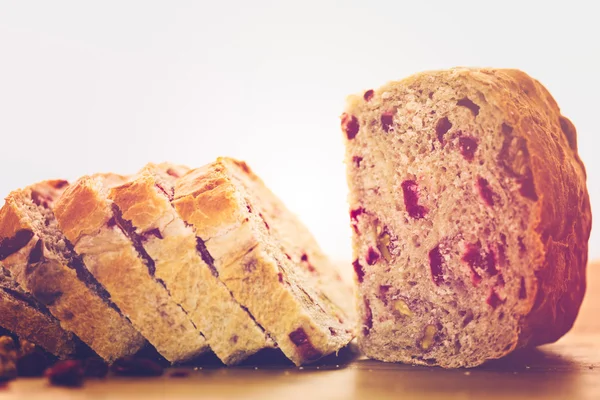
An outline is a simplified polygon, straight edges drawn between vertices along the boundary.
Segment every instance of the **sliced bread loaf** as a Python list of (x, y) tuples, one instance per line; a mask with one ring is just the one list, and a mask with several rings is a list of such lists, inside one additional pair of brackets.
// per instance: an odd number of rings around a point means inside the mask
[(170, 295), (164, 283), (156, 274), (156, 264), (146, 251), (142, 243), (147, 239), (136, 232), (130, 220), (126, 219), (117, 205), (109, 199), (109, 188), (127, 183), (127, 178), (112, 174), (101, 174), (82, 178), (68, 188), (55, 204), (54, 211), (61, 229), (73, 245), (76, 252), (85, 262), (86, 267), (91, 273), (107, 290), (124, 315), (130, 319), (134, 327), (169, 361), (176, 362), (189, 360), (207, 351), (208, 347), (205, 339), (182, 308)]
[(341, 121), (345, 139), (356, 276), (359, 289), (360, 330), (359, 346), (370, 358), (447, 367), (474, 366), (509, 353), (516, 348), (554, 342), (571, 328), (585, 293), (585, 272), (591, 217), (585, 170), (577, 152), (576, 132), (543, 85), (518, 70), (458, 68), (425, 73), (350, 97)]
[(334, 267), (322, 253), (306, 229), (265, 186), (263, 182), (244, 163), (221, 157), (214, 163), (188, 173), (176, 181), (173, 204), (183, 219), (194, 228), (195, 233), (205, 244), (219, 278), (228, 288), (239, 303), (247, 309), (275, 340), (283, 352), (297, 365), (312, 362), (345, 346), (353, 339), (352, 291), (339, 280)]
[(236, 302), (228, 288), (219, 280), (210, 255), (205, 248), (202, 240), (196, 237), (194, 230), (181, 219), (170, 201), (173, 196), (175, 179), (187, 169), (166, 164), (155, 165), (150, 164), (127, 183), (113, 187), (110, 192), (110, 198), (121, 211), (123, 220), (130, 221), (135, 232), (142, 239), (140, 243), (154, 263), (155, 269), (155, 277), (164, 283), (171, 296), (188, 314), (191, 320), (206, 338), (212, 350), (227, 365), (235, 364), (264, 348), (273, 347), (274, 343), (266, 335), (264, 331), (253, 319), (246, 309)]
[[(72, 332), (104, 359), (110, 362), (120, 357), (135, 353), (145, 344), (145, 340), (120, 313), (103, 287), (87, 270), (81, 258), (74, 252), (71, 244), (59, 229), (51, 207), (68, 185), (67, 181), (46, 181), (11, 193), (0, 211), (0, 259), (18, 285), (47, 308), (65, 330)], [(48, 324), (38, 324), (29, 329), (52, 329), (54, 335), (47, 337), (48, 341), (57, 340), (56, 351), (68, 351), (68, 337), (54, 328), (54, 321), (48, 320)], [(30, 339), (46, 348), (52, 347), (41, 338), (35, 339)], [(45, 318), (37, 314), (39, 321)], [(21, 325), (28, 319), (25, 315)]]

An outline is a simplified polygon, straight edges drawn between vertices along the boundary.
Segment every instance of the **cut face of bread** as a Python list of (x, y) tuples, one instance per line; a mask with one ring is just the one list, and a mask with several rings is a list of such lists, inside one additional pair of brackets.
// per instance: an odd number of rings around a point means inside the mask
[(112, 188), (109, 197), (121, 211), (123, 219), (131, 222), (136, 235), (140, 236), (142, 246), (154, 263), (156, 279), (164, 283), (172, 298), (176, 302), (187, 312), (190, 319), (203, 334), (214, 353), (227, 365), (236, 364), (260, 350), (275, 345), (248, 312), (236, 302), (229, 290), (218, 278), (210, 256), (205, 249), (201, 240), (195, 236), (194, 230), (181, 219), (170, 201), (173, 195), (175, 178), (184, 173), (184, 168), (166, 164), (156, 165), (150, 164), (129, 182)]
[(202, 239), (211, 257), (219, 278), (229, 289), (237, 301), (248, 310), (276, 341), (283, 352), (297, 365), (312, 362), (345, 346), (353, 337), (353, 311), (348, 305), (353, 296), (351, 290), (339, 281), (335, 269), (321, 252), (308, 232), (250, 170), (246, 164), (230, 159), (220, 158), (214, 163), (188, 173), (176, 181), (174, 205), (184, 220), (194, 228), (196, 235)]
[(0, 328), (10, 332), (41, 347), (60, 358), (66, 358), (75, 355), (77, 346), (74, 336), (60, 327), (58, 320), (54, 318), (47, 308), (28, 293), (21, 289), (17, 283), (11, 278), (10, 273), (0, 263)]
[(382, 360), (453, 367), (472, 366), (503, 356), (518, 347), (554, 342), (572, 327), (585, 291), (585, 271), (591, 216), (584, 168), (577, 153), (575, 128), (560, 112), (558, 106), (543, 86), (519, 70), (458, 69), (425, 73), (350, 98), (341, 122), (345, 138), (356, 278), (358, 284), (361, 327), (358, 343), (367, 356)]
[(81, 258), (75, 254), (70, 243), (61, 232), (51, 209), (52, 205), (68, 185), (66, 181), (47, 181), (11, 193), (0, 213), (0, 259), (22, 289), (30, 294), (47, 308), (65, 330), (73, 332), (99, 355), (109, 362), (123, 356), (132, 354), (139, 350), (145, 343), (143, 338), (119, 312), (106, 291), (86, 269)]
[(108, 197), (110, 187), (124, 184), (128, 179), (117, 175), (109, 174), (82, 178), (68, 188), (55, 205), (54, 211), (59, 224), (66, 237), (73, 243), (75, 251), (82, 257), (88, 270), (107, 290), (115, 303), (138, 331), (169, 361), (178, 362), (191, 359), (207, 351), (208, 347), (205, 339), (191, 321), (185, 311), (171, 297), (165, 285), (156, 274), (156, 264), (143, 247), (143, 242), (148, 238), (137, 234), (130, 221), (124, 218), (120, 209)]

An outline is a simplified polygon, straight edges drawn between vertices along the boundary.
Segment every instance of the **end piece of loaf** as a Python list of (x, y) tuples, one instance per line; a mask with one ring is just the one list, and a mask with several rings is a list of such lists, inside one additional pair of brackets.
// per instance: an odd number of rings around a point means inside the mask
[(186, 172), (185, 168), (173, 166), (169, 164), (149, 164), (127, 183), (111, 188), (110, 198), (121, 211), (124, 219), (130, 221), (136, 234), (142, 238), (142, 245), (154, 262), (156, 278), (162, 281), (172, 297), (188, 314), (191, 320), (206, 338), (212, 350), (227, 365), (237, 364), (249, 356), (264, 348), (272, 348), (274, 344), (246, 310), (237, 303), (228, 288), (219, 280), (210, 255), (205, 248), (202, 240), (196, 237), (194, 230), (181, 219), (170, 201), (173, 195), (175, 178)]
[(77, 349), (77, 343), (74, 336), (60, 327), (58, 320), (52, 316), (48, 309), (20, 287), (17, 282), (12, 279), (9, 272), (0, 264), (0, 330), (5, 330), (19, 337), (35, 344), (62, 359), (74, 356)]
[(183, 219), (193, 227), (197, 236), (201, 238), (210, 254), (219, 277), (231, 291), (236, 300), (247, 309), (275, 340), (285, 355), (298, 365), (312, 362), (343, 347), (352, 340), (354, 321), (351, 289), (342, 283), (334, 267), (323, 254), (308, 231), (249, 168), (245, 163), (221, 157), (214, 163), (186, 174), (176, 181), (174, 205)]
[(367, 356), (380, 360), (452, 367), (471, 367), (502, 356), (518, 348), (556, 341), (572, 327), (585, 292), (585, 273), (591, 217), (585, 170), (577, 152), (576, 128), (561, 113), (553, 98), (541, 84), (518, 70), (457, 68), (425, 73), (350, 97), (341, 121), (345, 141), (356, 277), (358, 285), (361, 326), (358, 343)]
[(51, 207), (69, 184), (65, 181), (56, 181), (43, 182), (11, 193), (0, 213), (0, 259), (22, 289), (30, 294), (47, 308), (53, 316), (59, 320), (62, 327), (66, 330), (74, 333), (100, 356), (110, 362), (118, 358), (135, 353), (145, 344), (145, 340), (119, 312), (104, 289), (86, 269), (80, 257), (74, 252), (71, 244), (60, 231)]
[(100, 174), (81, 178), (67, 189), (55, 205), (54, 211), (61, 229), (74, 246), (74, 250), (81, 256), (90, 272), (107, 290), (115, 303), (138, 331), (170, 362), (179, 362), (191, 359), (207, 351), (208, 347), (205, 339), (191, 321), (183, 309), (172, 299), (164, 285), (156, 275), (156, 265), (143, 248), (142, 243), (144, 238), (137, 234), (129, 221), (124, 218), (121, 211), (108, 197), (110, 188), (127, 182), (127, 178), (113, 174)]

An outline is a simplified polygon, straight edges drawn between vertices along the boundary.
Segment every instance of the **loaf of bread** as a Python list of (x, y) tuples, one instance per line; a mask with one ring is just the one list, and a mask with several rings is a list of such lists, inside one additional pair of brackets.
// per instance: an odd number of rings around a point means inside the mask
[[(74, 336), (60, 327), (58, 320), (54, 318), (47, 308), (24, 290), (11, 278), (10, 272), (0, 265), (0, 336), (9, 333), (31, 342), (60, 358), (67, 358), (73, 356), (77, 349), (77, 343)], [(0, 248), (5, 248), (1, 243)]]
[(175, 179), (185, 172), (187, 168), (168, 164), (149, 164), (135, 177), (126, 183), (112, 188), (109, 197), (120, 210), (124, 220), (130, 221), (135, 232), (142, 239), (140, 243), (154, 263), (156, 278), (163, 283), (173, 299), (185, 310), (191, 320), (206, 338), (212, 350), (227, 365), (237, 364), (249, 356), (264, 348), (272, 348), (274, 343), (248, 312), (236, 302), (229, 290), (218, 278), (212, 260), (201, 239), (197, 238), (192, 228), (186, 225), (170, 202), (173, 196)]
[(74, 245), (74, 250), (85, 263), (87, 269), (106, 289), (114, 302), (133, 325), (168, 361), (177, 362), (189, 360), (209, 350), (207, 342), (184, 310), (170, 295), (164, 283), (156, 274), (156, 263), (148, 254), (143, 245), (146, 238), (137, 233), (130, 220), (125, 219), (119, 207), (109, 198), (110, 189), (126, 183), (128, 178), (113, 174), (99, 174), (84, 177), (68, 187), (54, 206), (54, 212), (60, 228), (66, 238)]
[(246, 307), (260, 325), (271, 335), (285, 355), (298, 365), (312, 362), (343, 347), (352, 340), (354, 323), (353, 296), (351, 289), (343, 283), (335, 268), (324, 255), (306, 228), (243, 162), (221, 157), (210, 165), (191, 171), (176, 181), (173, 204), (181, 216), (194, 230), (205, 246), (216, 274), (242, 306)]
[[(110, 362), (120, 357), (132, 354), (142, 348), (146, 342), (142, 337), (121, 314), (102, 285), (89, 273), (81, 258), (74, 252), (71, 244), (59, 229), (51, 207), (69, 184), (65, 181), (56, 180), (39, 183), (11, 193), (0, 211), (0, 250), (2, 263), (22, 290), (28, 293), (40, 303), (59, 321), (62, 328), (75, 334), (101, 357)], [(23, 334), (15, 328), (29, 321), (34, 324), (28, 328), (40, 333), (48, 332), (46, 339), (30, 336), (26, 338), (61, 356), (71, 355), (72, 347), (69, 337), (56, 329), (53, 321), (38, 314), (43, 308), (30, 304), (27, 313), (21, 316), (21, 320), (13, 323), (15, 333)]]
[(446, 367), (471, 367), (502, 356), (518, 348), (554, 342), (571, 328), (583, 299), (591, 217), (585, 170), (577, 152), (576, 130), (571, 122), (561, 114), (556, 102), (541, 84), (518, 70), (456, 68), (445, 71), (425, 72), (349, 98), (341, 123), (346, 145), (346, 158), (353, 233), (354, 265), (359, 295), (358, 305), (360, 317), (359, 346), (369, 358)]

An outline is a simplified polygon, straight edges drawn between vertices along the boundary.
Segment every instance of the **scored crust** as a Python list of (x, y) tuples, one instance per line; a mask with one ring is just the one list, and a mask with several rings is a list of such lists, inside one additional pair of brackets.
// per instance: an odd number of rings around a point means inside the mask
[(179, 362), (191, 359), (207, 351), (208, 347), (205, 339), (189, 319), (181, 307), (174, 302), (161, 282), (154, 275), (154, 264), (148, 258), (135, 235), (128, 221), (123, 218), (119, 210), (108, 197), (108, 191), (111, 186), (125, 184), (127, 178), (112, 174), (100, 174), (81, 178), (67, 189), (55, 206), (54, 210), (59, 224), (68, 239), (73, 243), (75, 250), (84, 260), (88, 269), (107, 289), (115, 303), (159, 353), (172, 362)]
[[(555, 101), (541, 84), (518, 70), (456, 68), (446, 71), (425, 72), (349, 98), (341, 123), (346, 139), (346, 153), (357, 280), (360, 294), (359, 305), (363, 328), (358, 344), (372, 358), (450, 367), (479, 365), (487, 359), (498, 358), (519, 347), (538, 345), (557, 340), (572, 327), (585, 291), (585, 272), (591, 215), (584, 167), (578, 155), (575, 127), (560, 111)], [(462, 253), (455, 245), (478, 235), (484, 247)], [(489, 297), (480, 303), (480, 293), (492, 279), (496, 282)], [(418, 334), (410, 325), (415, 321), (430, 324)], [(474, 312), (453, 309), (469, 303)], [(486, 240), (493, 237), (495, 241), (486, 249)], [(473, 230), (460, 233), (461, 224)], [(488, 271), (474, 269), (486, 264)], [(470, 282), (468, 263), (472, 268)], [(427, 336), (427, 346), (421, 346)]]
[(99, 293), (102, 289), (81, 270), (80, 260), (73, 254), (70, 243), (60, 233), (50, 207), (68, 184), (64, 181), (45, 181), (11, 193), (0, 213), (0, 237), (2, 241), (2, 262), (22, 289), (30, 293), (40, 302), (44, 304), (64, 329), (74, 333), (104, 359), (111, 362), (120, 357), (132, 354), (142, 348), (145, 341), (111, 303), (109, 299), (103, 299)]
[(22, 290), (0, 263), (0, 327), (43, 348), (61, 359), (71, 357), (75, 354), (77, 347), (74, 336), (60, 327), (58, 320), (52, 316), (45, 306), (38, 302), (31, 296)]
[(121, 209), (124, 219), (131, 221), (137, 234), (144, 238), (143, 246), (155, 263), (156, 277), (164, 282), (172, 297), (188, 314), (192, 321), (204, 335), (215, 354), (227, 365), (233, 365), (264, 348), (273, 347), (273, 342), (267, 338), (265, 332), (235, 300), (225, 285), (221, 282), (213, 271), (211, 256), (203, 248), (203, 243), (196, 236), (192, 228), (186, 225), (170, 202), (173, 194), (175, 178), (186, 172), (185, 168), (164, 164), (157, 165), (149, 164), (127, 183), (111, 188), (110, 199)]
[[(335, 276), (335, 272), (325, 271), (321, 279), (311, 277), (299, 254), (296, 261), (286, 252), (284, 236), (269, 227), (276, 225), (278, 216), (266, 213), (265, 199), (256, 190), (256, 185), (264, 185), (251, 172), (245, 163), (220, 157), (215, 163), (192, 171), (176, 181), (174, 205), (184, 220), (192, 226), (212, 256), (220, 278), (231, 291), (238, 302), (247, 308), (261, 325), (270, 333), (286, 356), (298, 365), (310, 362), (338, 350), (352, 340), (353, 316), (348, 314), (346, 304), (338, 305), (331, 300), (339, 294), (324, 291), (331, 275)], [(285, 227), (293, 231), (287, 237), (307, 235), (303, 226), (295, 225)], [(319, 254), (318, 248), (308, 248), (306, 254)], [(340, 289), (345, 291), (348, 300), (352, 298), (351, 289)], [(334, 268), (328, 264), (320, 263), (319, 269)], [(290, 213), (280, 203), (280, 214)], [(329, 289), (338, 288), (338, 284), (333, 284)]]

